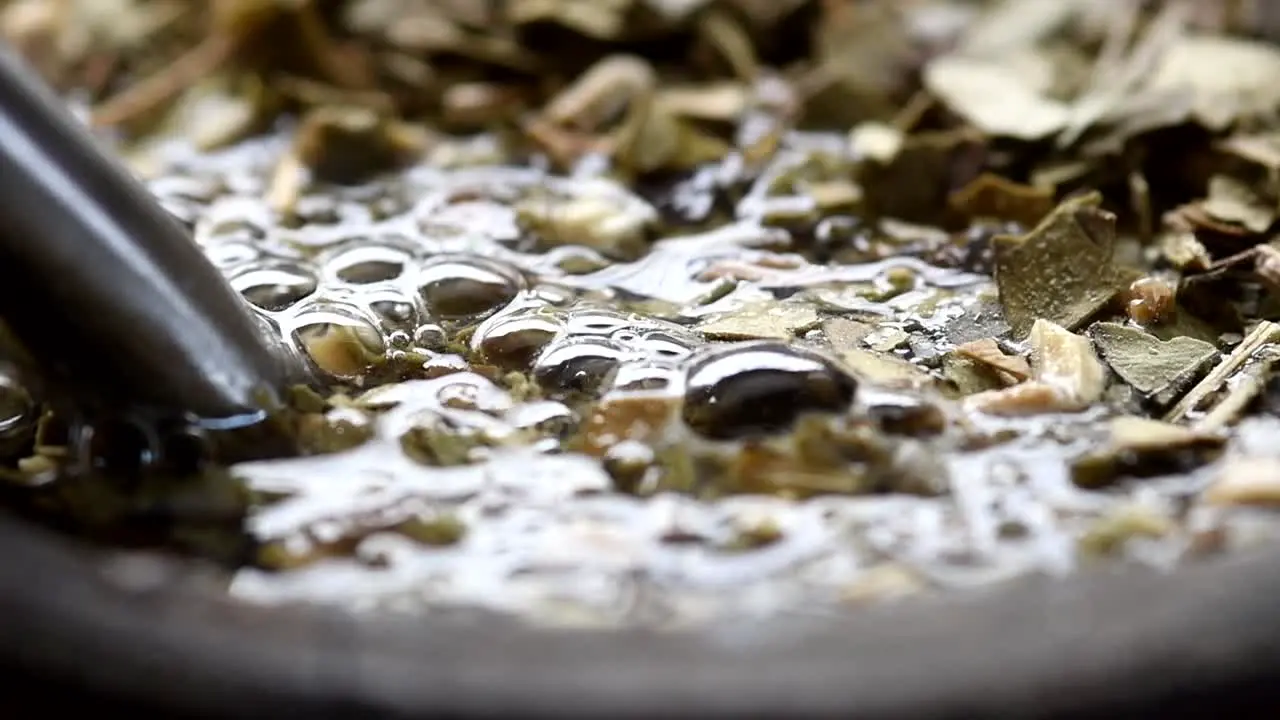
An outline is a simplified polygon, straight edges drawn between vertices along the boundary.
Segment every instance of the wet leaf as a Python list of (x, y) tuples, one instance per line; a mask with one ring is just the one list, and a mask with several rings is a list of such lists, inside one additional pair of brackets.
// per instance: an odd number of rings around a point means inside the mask
[(942, 371), (943, 375), (954, 389), (954, 395), (962, 397), (1000, 389), (1007, 386), (1007, 376), (1002, 376), (990, 366), (965, 356), (950, 352), (944, 357)]

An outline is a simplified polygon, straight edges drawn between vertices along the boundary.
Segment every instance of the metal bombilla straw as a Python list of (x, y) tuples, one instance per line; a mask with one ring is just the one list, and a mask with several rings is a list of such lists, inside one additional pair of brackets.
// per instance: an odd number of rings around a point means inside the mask
[(90, 133), (11, 50), (0, 45), (0, 320), (27, 359), (27, 368), (50, 399), (87, 416), (128, 412), (163, 418), (194, 418), (212, 429), (249, 425), (261, 418), (278, 400), (283, 383), (298, 370), (278, 339), (266, 332), (243, 301), (180, 226), (127, 169), (104, 152)]

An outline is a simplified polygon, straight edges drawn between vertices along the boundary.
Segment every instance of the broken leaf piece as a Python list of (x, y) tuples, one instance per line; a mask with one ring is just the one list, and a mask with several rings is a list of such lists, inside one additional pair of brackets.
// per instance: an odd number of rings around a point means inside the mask
[(817, 326), (820, 321), (816, 311), (812, 306), (794, 303), (781, 303), (770, 301), (748, 306), (733, 312), (722, 314), (698, 326), (697, 330), (706, 338), (716, 340), (737, 340), (768, 339), (787, 340)]
[(1165, 342), (1145, 332), (1116, 323), (1095, 323), (1090, 329), (1090, 333), (1104, 359), (1119, 376), (1140, 392), (1164, 406), (1171, 402), (1196, 379), (1217, 357), (1216, 348), (1210, 343), (1188, 337), (1177, 337)]
[(1201, 497), (1204, 502), (1215, 505), (1262, 505), (1273, 506), (1280, 505), (1280, 458), (1266, 457), (1232, 457), (1223, 462), (1210, 485), (1205, 489)]
[(841, 600), (850, 604), (864, 605), (897, 599), (917, 593), (927, 588), (927, 582), (918, 573), (903, 565), (890, 562), (885, 562), (868, 568), (861, 573), (857, 579), (841, 592)]
[(874, 351), (858, 349), (849, 349), (840, 354), (841, 359), (855, 377), (869, 384), (890, 388), (918, 388), (933, 383), (933, 378), (925, 369), (894, 356)]
[(427, 148), (427, 139), (420, 129), (383, 116), (368, 107), (321, 107), (309, 113), (298, 128), (293, 149), (299, 161), (308, 168), (318, 181), (344, 184), (358, 183), (374, 174), (400, 166), (417, 158)]
[(990, 366), (952, 351), (943, 357), (942, 374), (954, 390), (954, 395), (962, 397), (1000, 389), (1008, 385), (1005, 380), (1007, 376), (1003, 377)]
[(1222, 445), (1223, 437), (1148, 418), (1133, 416), (1122, 416), (1113, 419), (1110, 424), (1110, 446), (1121, 450), (1138, 452), (1183, 447), (1204, 443), (1214, 445)]
[(997, 342), (991, 337), (967, 343), (956, 348), (955, 352), (965, 356), (1009, 376), (1012, 381), (1006, 384), (1015, 384), (1031, 377), (1031, 368), (1029, 363), (1025, 358), (1015, 355), (1006, 355), (1000, 348)]
[(953, 111), (983, 131), (993, 135), (1032, 141), (1047, 138), (1063, 129), (1072, 115), (1068, 106), (1043, 94), (1052, 72), (1037, 65), (1023, 73), (1005, 63), (992, 60), (954, 56), (937, 58), (926, 67), (923, 78), (925, 87)]
[(1026, 226), (1035, 226), (1053, 209), (1054, 195), (1051, 189), (1020, 184), (990, 173), (984, 173), (963, 188), (951, 194), (947, 202), (957, 212), (970, 219), (982, 218), (1014, 221)]
[(1073, 483), (1079, 487), (1093, 489), (1104, 487), (1123, 477), (1147, 477), (1191, 470), (1217, 457), (1225, 441), (1224, 436), (1137, 416), (1123, 416), (1111, 420), (1107, 445), (1075, 459), (1070, 466)]
[(1263, 348), (1280, 340), (1280, 327), (1273, 323), (1265, 321), (1258, 324), (1225, 360), (1216, 367), (1181, 399), (1165, 416), (1165, 421), (1178, 422), (1184, 419), (1191, 413), (1199, 409), (1206, 399), (1227, 383), (1228, 379), (1241, 369)]
[(1205, 212), (1215, 220), (1237, 224), (1254, 233), (1263, 233), (1273, 225), (1277, 217), (1277, 209), (1274, 204), (1259, 197), (1248, 185), (1241, 181), (1226, 175), (1216, 175), (1209, 180), (1208, 196), (1201, 204)]
[(1029, 337), (1032, 348), (1031, 363), (1033, 380), (1005, 389), (979, 393), (966, 399), (966, 406), (986, 413), (1004, 415), (1020, 415), (1053, 412), (1073, 412), (1085, 409), (1100, 399), (1105, 388), (1104, 372), (1088, 338), (1072, 333), (1048, 320), (1036, 320)]
[(1038, 317), (1071, 330), (1078, 328), (1107, 304), (1128, 284), (1126, 274), (1113, 266), (1115, 215), (1100, 208), (1101, 196), (1095, 192), (1065, 200), (1037, 227), (1023, 237), (999, 236), (993, 239), (996, 259), (995, 275), (1000, 300), (1006, 319), (1018, 337), (1025, 337)]
[(1271, 44), (1237, 38), (1187, 35), (1167, 49), (1146, 85), (1148, 91), (1181, 91), (1189, 94), (1192, 102), (1192, 114), (1199, 123), (1212, 130), (1220, 130), (1237, 120), (1271, 113), (1280, 103), (1280, 85), (1273, 80), (1280, 74), (1280, 54)]
[(874, 330), (874, 325), (846, 318), (837, 317), (824, 320), (822, 324), (822, 330), (833, 349), (838, 350), (850, 349), (860, 345), (865, 337)]
[(1116, 507), (1092, 524), (1078, 540), (1077, 545), (1081, 552), (1090, 556), (1099, 557), (1111, 555), (1121, 552), (1128, 541), (1137, 538), (1161, 538), (1178, 528), (1173, 519), (1150, 508), (1138, 506)]
[(896, 349), (905, 346), (910, 338), (909, 334), (901, 328), (888, 325), (882, 325), (863, 338), (863, 342), (873, 350), (884, 353), (891, 352)]

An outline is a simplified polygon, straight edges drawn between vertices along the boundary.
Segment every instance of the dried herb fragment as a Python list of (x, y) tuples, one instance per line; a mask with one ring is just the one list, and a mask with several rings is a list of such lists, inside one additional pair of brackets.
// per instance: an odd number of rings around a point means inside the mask
[(1006, 355), (1001, 349), (995, 339), (986, 338), (967, 343), (956, 348), (955, 352), (987, 366), (1009, 377), (1007, 384), (1011, 385), (1029, 378), (1032, 372), (1030, 364), (1025, 358), (1015, 355)]
[(822, 330), (832, 348), (839, 351), (861, 346), (864, 338), (874, 330), (874, 325), (846, 318), (828, 318), (822, 322)]
[(993, 239), (996, 252), (996, 282), (1005, 317), (1017, 337), (1025, 337), (1039, 317), (1069, 330), (1077, 329), (1112, 300), (1133, 279), (1113, 265), (1115, 234), (1115, 215), (1100, 208), (1101, 196), (1095, 192), (1064, 201), (1039, 225), (1023, 237), (999, 236)]
[(1190, 99), (1191, 116), (1204, 127), (1214, 130), (1223, 130), (1232, 123), (1244, 119), (1264, 117), (1280, 106), (1280, 86), (1273, 81), (1280, 72), (1280, 51), (1266, 43), (1238, 38), (1189, 34), (1181, 38), (1164, 52), (1157, 67), (1146, 83), (1147, 90), (1154, 92), (1166, 91), (1186, 93)]
[(695, 327), (704, 337), (714, 340), (790, 339), (818, 326), (821, 321), (815, 309), (811, 305), (771, 301), (754, 304), (716, 316)]
[(1075, 459), (1070, 465), (1073, 483), (1082, 488), (1097, 489), (1111, 484), (1121, 477), (1145, 477), (1189, 471), (1216, 458), (1227, 439), (1219, 434), (1190, 429), (1182, 426), (1141, 417), (1124, 416), (1111, 420), (1108, 440), (1105, 446)]
[(1042, 140), (1064, 130), (1070, 118), (1069, 105), (1046, 96), (1045, 85), (1050, 73), (1043, 66), (1029, 62), (1020, 67), (1013, 63), (954, 55), (937, 58), (926, 66), (923, 79), (925, 87), (953, 111), (987, 134), (1029, 141)]
[(1217, 357), (1217, 350), (1212, 344), (1189, 337), (1177, 337), (1165, 342), (1145, 332), (1115, 323), (1095, 323), (1090, 329), (1090, 334), (1104, 359), (1119, 376), (1140, 392), (1162, 405), (1170, 403), (1205, 371)]
[(922, 388), (933, 383), (934, 379), (925, 369), (895, 356), (872, 350), (853, 348), (841, 352), (840, 358), (851, 373), (862, 381), (875, 386), (890, 388)]
[(963, 188), (951, 194), (948, 201), (951, 208), (968, 219), (994, 219), (1014, 221), (1029, 227), (1037, 225), (1054, 208), (1054, 193), (1046, 188), (1019, 184), (990, 173), (984, 173)]
[(1254, 233), (1263, 233), (1275, 223), (1278, 211), (1274, 202), (1268, 202), (1254, 193), (1248, 185), (1232, 177), (1224, 175), (1216, 175), (1210, 179), (1207, 198), (1202, 202), (1202, 208), (1208, 215), (1218, 221), (1237, 224)]
[(841, 593), (841, 599), (845, 602), (856, 605), (865, 605), (894, 600), (918, 593), (927, 587), (927, 582), (916, 572), (900, 564), (887, 562), (865, 569), (856, 580)]
[(1088, 338), (1073, 333), (1042, 318), (1034, 323), (1030, 336), (1032, 380), (1008, 388), (976, 394), (966, 398), (966, 406), (989, 414), (1014, 415), (1080, 411), (1099, 401), (1105, 388), (1104, 370)]
[[(1267, 346), (1280, 341), (1280, 327), (1273, 323), (1265, 321), (1258, 324), (1244, 339), (1239, 346), (1194, 387), (1166, 414), (1164, 419), (1169, 422), (1178, 422), (1184, 420), (1192, 413), (1200, 409), (1204, 402), (1227, 383), (1229, 379), (1244, 367), (1260, 351)], [(1214, 421), (1219, 422), (1226, 419), (1219, 416)]]
[(1127, 506), (1114, 509), (1098, 520), (1078, 539), (1077, 544), (1081, 552), (1088, 556), (1098, 557), (1110, 556), (1121, 552), (1128, 541), (1137, 538), (1157, 539), (1176, 531), (1177, 525), (1173, 519), (1152, 509), (1138, 506)]
[(431, 546), (446, 546), (453, 545), (459, 542), (465, 537), (467, 530), (465, 523), (455, 516), (450, 514), (444, 514), (433, 517), (414, 517), (392, 526), (390, 530), (423, 544)]
[(1273, 506), (1280, 505), (1280, 459), (1271, 457), (1232, 457), (1222, 463), (1209, 486), (1203, 491), (1201, 498), (1203, 502), (1214, 505)]

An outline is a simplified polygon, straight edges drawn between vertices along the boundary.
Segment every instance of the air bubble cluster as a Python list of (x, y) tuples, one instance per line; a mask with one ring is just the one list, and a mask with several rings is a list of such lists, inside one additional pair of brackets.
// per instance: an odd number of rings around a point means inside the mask
[[(150, 187), (261, 319), (337, 392), (309, 420), (317, 432), (316, 453), (234, 467), (260, 498), (247, 524), (262, 553), (231, 583), (233, 596), (264, 602), (308, 601), (379, 610), (482, 606), (545, 620), (661, 624), (814, 606), (814, 602), (954, 586), (1043, 571), (1064, 526), (1083, 527), (1093, 511), (1055, 509), (1038, 491), (1070, 483), (1061, 467), (1040, 467), (1033, 487), (995, 451), (936, 454), (955, 426), (945, 404), (919, 393), (888, 392), (856, 377), (826, 318), (899, 317), (923, 296), (947, 305), (937, 288), (978, 288), (976, 279), (899, 256), (912, 254), (949, 268), (987, 270), (984, 238), (975, 236), (955, 258), (929, 255), (946, 237), (889, 242), (849, 215), (818, 216), (787, 173), (825, 178), (820, 168), (793, 167), (808, 151), (784, 146), (757, 179), (738, 182), (732, 170), (700, 171), (653, 204), (603, 176), (556, 177), (530, 167), (413, 167), (354, 186), (307, 186), (284, 207), (269, 199), (282, 138), (249, 142), (217, 155), (177, 159)], [(792, 297), (810, 300), (816, 315), (752, 313), (761, 327), (723, 327), (736, 309)], [(949, 478), (981, 478), (963, 504), (948, 496)], [(918, 271), (879, 282), (887, 256)], [(1000, 502), (975, 525), (971, 514), (998, 485)], [(3, 405), (16, 429), (31, 423), (25, 404)], [(1006, 543), (997, 530), (1015, 525), (1036, 542)], [(710, 312), (721, 326), (718, 334), (699, 330)]]

